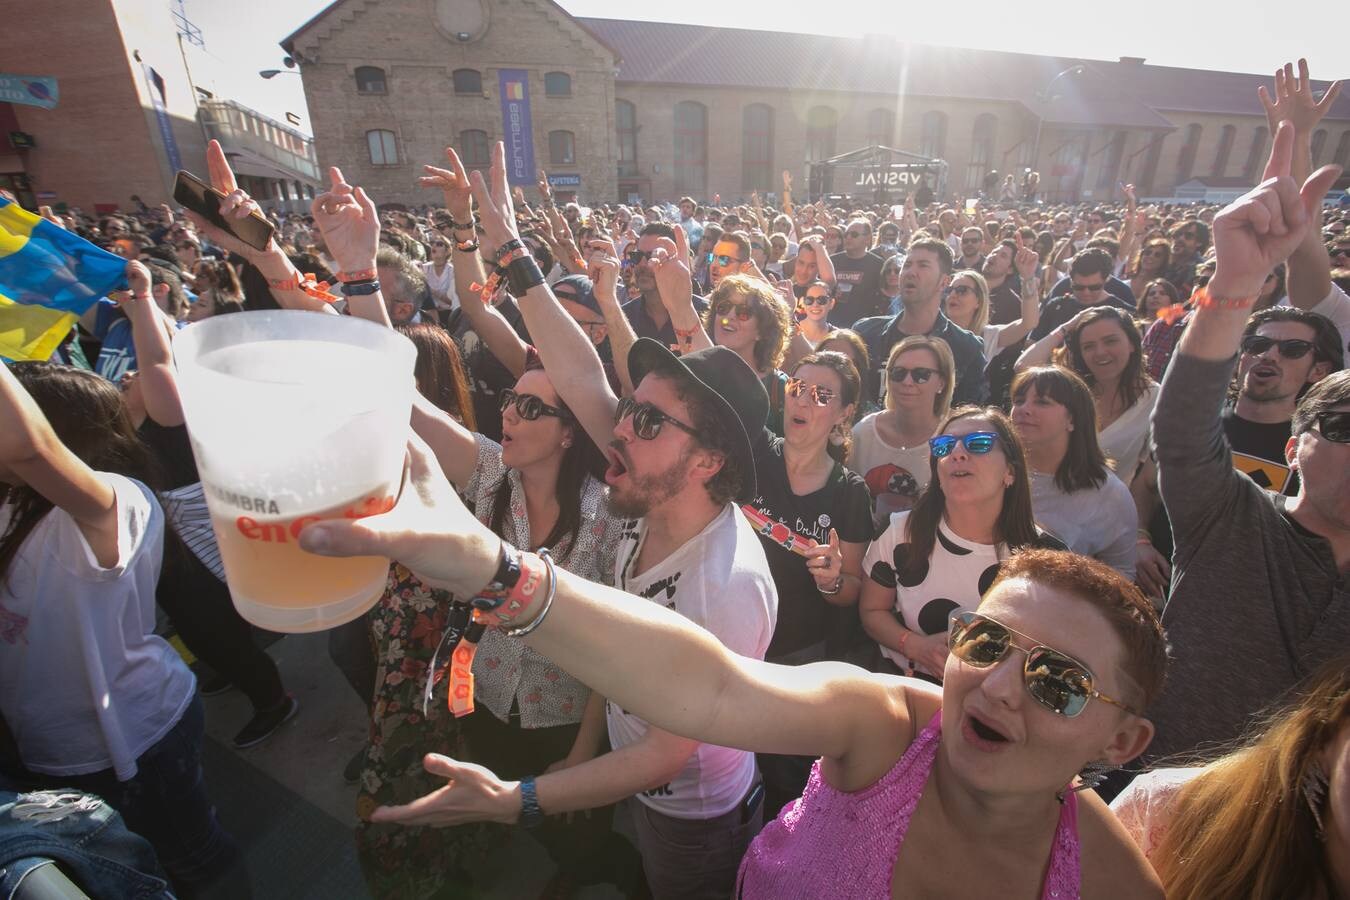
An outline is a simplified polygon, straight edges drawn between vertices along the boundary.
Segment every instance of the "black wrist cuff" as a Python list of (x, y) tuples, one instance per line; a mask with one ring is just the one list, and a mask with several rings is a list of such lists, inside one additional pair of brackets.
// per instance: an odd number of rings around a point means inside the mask
[(513, 260), (506, 268), (507, 283), (510, 293), (517, 298), (522, 298), (530, 288), (543, 284), (546, 280), (538, 264), (533, 257), (528, 256)]

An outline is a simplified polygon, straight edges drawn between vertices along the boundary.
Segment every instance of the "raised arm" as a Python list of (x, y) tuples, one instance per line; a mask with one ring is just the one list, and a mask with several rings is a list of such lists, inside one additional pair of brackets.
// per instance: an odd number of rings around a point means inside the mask
[[(1297, 77), (1292, 64), (1287, 64), (1274, 75), (1274, 96), (1263, 86), (1257, 88), (1273, 135), (1282, 121), (1293, 125), (1294, 137), (1290, 174), (1296, 183), (1301, 184), (1308, 178), (1312, 171), (1311, 139), (1316, 126), (1330, 109), (1341, 89), (1341, 82), (1332, 83), (1320, 100), (1314, 98), (1306, 60), (1299, 59)], [(1326, 299), (1332, 288), (1330, 260), (1321, 237), (1320, 208), (1316, 211), (1317, 218), (1302, 241), (1289, 257), (1286, 286), (1290, 304), (1303, 309), (1311, 309)]]
[(486, 280), (473, 225), (473, 207), (471, 191), (465, 170), (455, 150), (447, 146), (446, 151), (448, 169), (424, 165), (425, 174), (418, 179), (421, 186), (441, 190), (446, 208), (451, 216), (453, 236), (454, 276), (463, 314), (488, 349), (516, 378), (525, 371), (528, 349), (525, 342), (500, 312), (480, 301), (480, 292), (473, 289), (474, 284), (482, 285)]
[[(612, 438), (617, 398), (610, 388), (601, 362), (592, 342), (556, 299), (540, 274), (538, 281), (516, 297), (524, 319), (545, 367), (559, 394), (597, 445), (604, 448)], [(506, 186), (504, 145), (499, 141), (494, 147), (490, 186), (476, 170), (471, 176), (471, 184), (487, 239), (498, 248), (519, 240), (510, 196)]]
[(1039, 324), (1041, 295), (1039, 281), (1035, 276), (1035, 271), (1039, 258), (1035, 251), (1024, 246), (1022, 237), (1018, 234), (1016, 238), (1017, 249), (1014, 259), (1014, 266), (1020, 278), (1021, 290), (1021, 315), (1019, 319), (1009, 323), (999, 332), (997, 346), (1001, 348), (1010, 346), (1025, 337)]
[[(525, 642), (620, 707), (671, 733), (704, 742), (756, 751), (829, 757), (846, 789), (858, 789), (881, 775), (895, 762), (895, 750), (911, 733), (908, 691), (849, 666), (831, 663), (785, 668), (732, 654), (717, 638), (672, 610), (612, 588), (595, 584), (558, 569), (556, 585), (540, 582), (533, 601), (512, 623), (521, 626), (536, 616), (550, 591), (555, 592), (548, 613)], [(393, 513), (350, 522), (331, 520), (310, 526), (302, 534), (302, 546), (308, 551), (337, 556), (382, 554), (398, 560), (429, 583), (468, 598), (488, 584), (500, 561), (501, 541), (467, 511), (419, 441), (410, 442), (409, 486)]]
[(167, 427), (183, 425), (184, 418), (177, 386), (170, 345), (175, 325), (159, 308), (153, 297), (150, 272), (139, 261), (132, 261), (126, 266), (130, 292), (121, 303), (131, 325), (141, 387), (147, 414), (154, 422)]
[[(336, 273), (341, 280), (359, 280), (351, 277), (375, 278), (380, 231), (379, 217), (375, 205), (362, 188), (349, 185), (337, 167), (330, 167), (331, 190), (317, 196), (313, 202), (311, 211), (330, 253), (338, 264), (340, 272)], [(352, 296), (346, 301), (349, 314), (389, 327), (391, 323), (382, 293), (376, 293)]]
[(39, 406), (6, 365), (0, 364), (0, 441), (0, 481), (25, 485), (70, 515), (76, 522), (100, 566), (110, 569), (118, 559), (118, 521), (114, 488), (70, 450), (57, 435)]
[(693, 304), (692, 278), (688, 242), (683, 228), (676, 226), (673, 246), (669, 239), (661, 238), (650, 260), (650, 266), (662, 304), (666, 308), (681, 354), (711, 347), (712, 342)]
[(605, 321), (612, 359), (619, 377), (622, 393), (631, 396), (634, 390), (627, 364), (628, 354), (637, 337), (626, 315), (622, 310), (617, 291), (620, 263), (617, 249), (611, 241), (591, 241), (591, 247), (596, 250), (590, 260), (589, 271), (594, 293)]
[(1143, 230), (1138, 218), (1136, 193), (1134, 184), (1123, 184), (1121, 187), (1126, 199), (1126, 208), (1119, 238), (1119, 248), (1116, 262), (1122, 266), (1126, 266), (1133, 255), (1139, 236)]

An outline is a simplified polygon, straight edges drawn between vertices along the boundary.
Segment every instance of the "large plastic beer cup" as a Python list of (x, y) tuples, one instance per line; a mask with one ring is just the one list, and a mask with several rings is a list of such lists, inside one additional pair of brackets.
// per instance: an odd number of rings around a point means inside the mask
[(233, 601), (243, 617), (258, 626), (279, 632), (310, 632), (334, 627), (365, 613), (382, 594), (390, 561), (379, 557), (328, 558), (307, 553), (298, 546), (300, 530), (317, 520), (378, 514), (392, 508), (399, 489), (410, 421), (415, 347), (402, 335), (364, 320), (299, 311), (271, 310), (215, 316), (184, 328), (174, 340), (174, 355), (183, 409)]

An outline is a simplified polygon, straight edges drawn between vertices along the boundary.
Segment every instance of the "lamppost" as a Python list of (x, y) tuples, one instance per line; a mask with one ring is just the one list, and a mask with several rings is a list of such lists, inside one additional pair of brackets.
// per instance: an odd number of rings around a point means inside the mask
[[(1052, 102), (1055, 97), (1051, 89), (1060, 79), (1081, 74), (1086, 70), (1082, 64), (1072, 66), (1060, 72), (1051, 78), (1046, 84), (1036, 95), (1037, 99), (1046, 104)], [(1044, 122), (1043, 116), (1038, 115), (1037, 128), (1033, 145), (1033, 152), (1031, 158), (1031, 167), (1037, 170), (1042, 129)]]
[(300, 75), (300, 72), (291, 70), (266, 69), (268, 70), (260, 70), (258, 74), (264, 79), (271, 79), (280, 74), (291, 74)]

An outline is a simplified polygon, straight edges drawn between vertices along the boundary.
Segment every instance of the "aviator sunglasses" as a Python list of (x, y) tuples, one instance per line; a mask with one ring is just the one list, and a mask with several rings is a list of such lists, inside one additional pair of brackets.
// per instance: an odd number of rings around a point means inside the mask
[[(988, 668), (1003, 660), (1013, 648), (1026, 655), (1023, 671), (1024, 683), (1029, 694), (1036, 702), (1057, 715), (1072, 718), (1082, 713), (1090, 700), (1095, 699), (1109, 703), (1132, 714), (1139, 715), (1133, 708), (1096, 690), (1092, 673), (1083, 663), (1057, 650), (1038, 644), (1032, 639), (988, 617), (975, 612), (965, 612), (953, 615), (949, 627), (949, 652), (970, 667), (981, 669)], [(1028, 650), (1014, 642), (1015, 637), (1032, 646)]]
[(1297, 339), (1290, 339), (1278, 340), (1268, 337), (1257, 335), (1249, 335), (1241, 339), (1240, 347), (1243, 353), (1254, 356), (1263, 354), (1273, 346), (1278, 345), (1279, 355), (1286, 359), (1298, 359), (1304, 357), (1309, 351), (1313, 350), (1315, 345), (1309, 341)]
[(637, 437), (643, 440), (653, 440), (657, 438), (666, 422), (681, 429), (691, 436), (699, 437), (696, 429), (666, 414), (650, 403), (639, 402), (629, 397), (620, 398), (616, 408), (615, 417), (616, 426), (631, 415), (633, 422), (633, 430)]
[(504, 413), (508, 408), (514, 405), (517, 413), (521, 419), (528, 421), (534, 421), (544, 415), (566, 420), (571, 420), (571, 415), (565, 410), (547, 404), (538, 396), (526, 393), (518, 393), (510, 389), (505, 389), (500, 394), (500, 411)]
[(997, 432), (977, 431), (958, 437), (950, 435), (941, 435), (931, 438), (929, 442), (932, 456), (939, 459), (946, 457), (953, 451), (958, 441), (963, 445), (967, 452), (976, 455), (988, 454), (993, 448), (998, 438)]
[(796, 398), (807, 392), (816, 406), (825, 407), (835, 398), (836, 394), (834, 390), (817, 385), (807, 383), (800, 379), (789, 377), (785, 389), (787, 396)]

